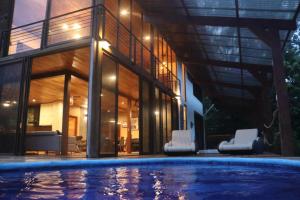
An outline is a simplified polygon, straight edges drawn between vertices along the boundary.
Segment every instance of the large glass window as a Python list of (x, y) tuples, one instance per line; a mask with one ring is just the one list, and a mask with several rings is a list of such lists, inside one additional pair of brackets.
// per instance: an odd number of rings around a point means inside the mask
[(160, 92), (158, 88), (155, 88), (155, 103), (154, 107), (155, 123), (155, 129), (154, 146), (154, 153), (160, 153), (162, 148), (161, 134), (161, 113), (160, 96)]
[(117, 74), (116, 72), (117, 68), (117, 64), (111, 59), (104, 54), (102, 64), (102, 81), (101, 102), (101, 110), (100, 143), (100, 154), (115, 155), (116, 145), (115, 137), (116, 133), (117, 118), (116, 107), (116, 90), (117, 84), (116, 85), (117, 78)]
[(119, 155), (139, 154), (140, 150), (140, 146), (139, 117), (139, 79), (137, 75), (127, 69), (123, 66), (119, 66), (119, 81), (118, 85), (119, 89), (118, 104), (118, 133)]
[(145, 81), (143, 81), (142, 88), (142, 108), (143, 126), (142, 132), (143, 144), (143, 153), (150, 153), (150, 129), (149, 131), (150, 125), (150, 120), (149, 122), (150, 116), (150, 93), (149, 83)]
[(117, 17), (119, 13), (119, 5), (118, 0), (105, 0), (104, 4), (105, 6), (109, 11), (110, 12), (105, 12), (105, 27), (104, 38), (111, 43), (112, 46), (116, 47), (117, 45), (117, 35), (118, 31), (117, 20), (118, 19), (114, 17)]
[(0, 153), (14, 153), (15, 147), (16, 136), (16, 132), (18, 117), (18, 110), (20, 90), (20, 86), (22, 67), (22, 63), (17, 63), (13, 64), (0, 66), (0, 75), (1, 73), (0, 80)]
[(167, 106), (166, 104), (167, 110), (167, 139), (168, 141), (171, 140), (172, 128), (172, 105), (171, 98), (170, 96), (166, 96)]
[(162, 115), (161, 113), (162, 119), (162, 128), (163, 140), (163, 144), (167, 143), (167, 111), (166, 96), (163, 92), (162, 95), (162, 100), (161, 107)]
[[(9, 50), (9, 54), (12, 54), (30, 50), (40, 48), (43, 23), (38, 23), (32, 25), (21, 28), (15, 29), (11, 31), (10, 43)], [(12, 28), (18, 27), (24, 25), (39, 21), (45, 19), (46, 10), (47, 4), (47, 0), (15, 0), (14, 9), (13, 19), (12, 24)]]
[[(86, 37), (90, 35), (91, 15), (91, 9), (83, 10), (80, 9), (83, 9), (91, 6), (91, 0), (52, 0), (51, 3), (50, 13), (50, 17), (65, 15), (57, 18), (50, 21), (49, 30), (48, 43), (51, 44), (63, 42), (69, 40), (77, 40)], [(77, 12), (70, 14), (66, 14), (71, 12), (81, 10)]]

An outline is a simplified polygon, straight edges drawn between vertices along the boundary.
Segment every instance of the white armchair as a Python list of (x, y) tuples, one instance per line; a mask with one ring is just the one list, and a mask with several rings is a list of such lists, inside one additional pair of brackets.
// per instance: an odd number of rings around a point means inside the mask
[(224, 141), (219, 144), (218, 151), (221, 153), (243, 153), (241, 152), (248, 153), (259, 153), (263, 152), (263, 145), (264, 145), (262, 140), (258, 135), (258, 130), (256, 129), (244, 129), (242, 130), (237, 130), (235, 134), (235, 137), (228, 142), (229, 141)]
[(173, 131), (172, 132), (172, 137), (171, 141), (170, 141), (164, 145), (164, 152), (167, 153), (182, 153), (195, 152), (196, 150), (194, 141), (192, 139), (192, 134), (190, 130), (175, 130)]

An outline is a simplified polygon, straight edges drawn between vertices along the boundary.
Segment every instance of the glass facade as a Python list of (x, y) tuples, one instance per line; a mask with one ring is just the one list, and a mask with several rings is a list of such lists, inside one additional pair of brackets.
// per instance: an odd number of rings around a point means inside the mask
[[(48, 35), (48, 45), (63, 42), (70, 40), (77, 40), (86, 37), (90, 35), (91, 10), (89, 9), (84, 10), (81, 9), (90, 7), (92, 4), (92, 0), (52, 0), (50, 8), (50, 18), (61, 16), (50, 21)], [(64, 14), (73, 12), (77, 11), (77, 12), (63, 16)], [(81, 12), (77, 10), (82, 10)]]
[(150, 114), (151, 110), (150, 105), (150, 87), (148, 82), (146, 81), (142, 81), (142, 101), (141, 99), (142, 104), (141, 109), (142, 107), (142, 128), (143, 126), (142, 133), (142, 137), (143, 139), (142, 144), (143, 148), (142, 150), (144, 154), (149, 154), (151, 149), (150, 146), (150, 123)]
[(116, 136), (115, 138), (117, 127), (117, 109), (116, 111), (117, 103), (117, 63), (107, 56), (105, 55), (102, 62), (102, 88), (100, 96), (101, 96), (101, 115), (100, 132), (99, 130), (100, 136), (100, 155), (115, 155), (116, 153), (115, 144), (116, 146)]
[(11, 63), (13, 64), (0, 65), (0, 120), (0, 153), (14, 153), (16, 146), (17, 130), (18, 122), (19, 100), (21, 76), (22, 72), (22, 63)]
[[(21, 28), (12, 30), (10, 35), (10, 39), (9, 54), (12, 54), (35, 49), (39, 49), (41, 45), (42, 31), (43, 23), (38, 23)], [(47, 0), (26, 0), (28, 1), (20, 0), (15, 0), (15, 3), (12, 24), (12, 28), (13, 28), (40, 21), (41, 20), (45, 19), (46, 16)]]
[[(177, 79), (175, 75), (177, 66), (175, 53), (156, 28), (144, 20), (143, 12), (139, 5), (134, 0), (105, 0), (104, 18), (99, 18), (100, 22), (104, 22), (100, 29), (100, 38), (109, 42), (111, 47), (130, 61), (133, 67), (140, 67), (146, 73), (161, 81), (165, 85), (164, 90), (143, 79), (143, 73), (139, 76), (120, 64), (117, 58), (113, 58), (104, 51), (97, 52), (105, 55), (98, 57), (97, 65), (101, 71), (100, 80), (100, 88), (99, 132), (94, 134), (99, 134), (99, 155), (114, 155), (134, 152), (146, 154), (153, 153), (162, 153), (163, 146), (170, 138), (172, 127), (172, 118), (171, 97), (162, 91), (174, 90)], [(29, 95), (27, 133), (40, 126), (46, 126), (47, 130), (63, 132), (67, 129), (67, 134), (68, 140), (72, 137), (82, 137), (81, 141), (87, 142), (87, 124), (88, 115), (87, 111), (89, 70), (89, 51), (81, 51), (77, 49), (69, 52), (61, 52), (44, 56), (45, 60), (38, 58), (33, 58), (32, 76)], [(91, 0), (84, 1), (74, 0), (68, 1), (62, 0), (40, 1), (37, 15), (30, 21), (18, 22), (22, 16), (17, 13), (17, 8), (21, 6), (23, 2), (16, 0), (16, 5), (14, 17), (14, 27), (41, 20), (45, 20), (26, 30), (37, 37), (38, 43), (28, 49), (25, 45), (14, 45), (27, 40), (26, 34), (17, 32), (11, 34), (10, 54), (18, 53), (34, 49), (43, 49), (48, 47), (86, 38), (91, 35), (92, 9), (88, 8), (93, 4)], [(41, 111), (45, 109), (51, 109), (54, 105), (45, 105), (50, 103), (49, 98), (54, 98), (53, 103), (59, 111), (55, 121), (47, 121), (40, 123)], [(44, 99), (38, 99), (39, 84), (42, 91), (49, 92)], [(70, 77), (69, 88), (66, 87), (66, 73)], [(65, 129), (63, 123), (67, 123), (69, 128)], [(33, 5), (38, 1), (31, 0)], [(69, 96), (69, 104), (65, 98)], [(31, 15), (25, 11), (24, 15)], [(53, 75), (46, 76), (46, 72)], [(50, 86), (52, 81), (55, 86)], [(16, 31), (22, 29), (17, 27)], [(68, 111), (67, 115), (64, 110)], [(33, 32), (33, 28), (37, 33)]]

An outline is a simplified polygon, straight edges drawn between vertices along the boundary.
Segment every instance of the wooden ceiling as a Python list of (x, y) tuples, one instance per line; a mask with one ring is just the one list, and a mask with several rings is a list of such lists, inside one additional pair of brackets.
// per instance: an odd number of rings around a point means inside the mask
[[(40, 57), (33, 59), (32, 70), (33, 78), (43, 74), (42, 78), (36, 79), (32, 79), (30, 88), (29, 103), (30, 105), (37, 104), (42, 104), (54, 102), (63, 101), (64, 83), (64, 75), (53, 76), (54, 75), (50, 73), (61, 72), (75, 72), (81, 76), (88, 78), (89, 74), (89, 47), (54, 54)], [(70, 101), (71, 105), (82, 107), (87, 107), (88, 89), (88, 82), (77, 77), (71, 75), (70, 96), (71, 96)], [(52, 77), (45, 77), (46, 76), (50, 76)]]
[(63, 101), (64, 87), (64, 76), (62, 75), (63, 76), (58, 76), (41, 79), (33, 80), (31, 80), (30, 88), (29, 103), (30, 105), (39, 104), (51, 103), (54, 102)]
[[(47, 78), (32, 80), (30, 86), (29, 105), (47, 104), (45, 103), (61, 102), (63, 101), (64, 85), (64, 76), (62, 75), (60, 76), (56, 76)], [(85, 108), (87, 107), (88, 91), (88, 82), (80, 79), (74, 76), (71, 76), (70, 95), (71, 96), (70, 101), (71, 106), (83, 107)]]
[[(64, 75), (51, 75), (51, 73), (68, 71), (73, 72), (74, 71), (81, 76), (89, 78), (89, 48), (83, 48), (81, 49), (73, 50), (40, 57), (33, 59), (32, 72), (34, 79), (31, 80), (29, 100), (29, 105), (42, 104), (63, 101), (64, 83)], [(127, 110), (128, 106), (128, 99), (132, 99), (133, 111), (137, 111), (139, 95), (139, 77), (135, 74), (127, 69), (123, 66), (119, 66), (119, 84), (118, 84), (120, 96), (118, 100), (120, 109)], [(70, 101), (71, 105), (87, 108), (88, 92), (88, 82), (82, 79), (72, 75), (71, 77), (70, 94)], [(109, 110), (113, 109), (115, 103), (113, 94), (109, 91), (102, 90), (102, 109)], [(42, 75), (41, 78), (38, 76)], [(45, 77), (50, 76), (52, 77)]]
[(53, 54), (46, 56), (40, 57), (33, 59), (32, 70), (32, 74), (34, 75), (52, 72), (58, 71), (67, 70), (75, 71), (87, 77), (89, 76), (89, 66), (90, 54), (89, 50), (91, 50), (87, 47), (85, 48), (84, 48)]

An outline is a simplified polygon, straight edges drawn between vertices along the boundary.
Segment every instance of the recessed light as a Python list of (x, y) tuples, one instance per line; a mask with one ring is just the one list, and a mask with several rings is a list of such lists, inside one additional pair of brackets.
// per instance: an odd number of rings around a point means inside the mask
[(73, 38), (77, 40), (81, 38), (81, 35), (79, 34), (75, 34)]
[(6, 102), (4, 104), (3, 102), (3, 107), (10, 107), (10, 103)]
[(62, 25), (62, 29), (65, 30), (69, 30), (69, 25), (65, 23)]
[(77, 23), (74, 23), (73, 25), (73, 29), (76, 30), (80, 29), (81, 27), (81, 25)]
[(121, 17), (122, 16), (126, 16), (129, 15), (129, 11), (126, 9), (122, 9), (120, 12)]
[(151, 39), (150, 35), (148, 35), (144, 37), (145, 42), (146, 41), (150, 41)]

